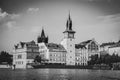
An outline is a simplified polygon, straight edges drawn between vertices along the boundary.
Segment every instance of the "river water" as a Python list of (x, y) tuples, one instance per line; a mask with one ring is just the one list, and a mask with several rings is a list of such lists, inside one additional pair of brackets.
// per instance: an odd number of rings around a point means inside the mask
[(104, 70), (95, 70), (79, 69), (34, 69), (18, 70), (14, 70), (16, 71), (9, 69), (0, 69), (0, 80), (120, 80), (120, 71)]

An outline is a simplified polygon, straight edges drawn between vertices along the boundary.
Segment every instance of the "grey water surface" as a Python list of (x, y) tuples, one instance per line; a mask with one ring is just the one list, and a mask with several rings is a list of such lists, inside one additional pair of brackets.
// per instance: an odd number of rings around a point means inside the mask
[(120, 71), (114, 70), (96, 70), (80, 69), (20, 69), (16, 70), (6, 69), (0, 69), (0, 80), (120, 80)]

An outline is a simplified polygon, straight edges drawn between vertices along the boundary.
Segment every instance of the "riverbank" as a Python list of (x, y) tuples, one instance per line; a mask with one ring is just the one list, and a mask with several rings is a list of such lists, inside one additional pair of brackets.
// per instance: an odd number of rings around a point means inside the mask
[(31, 65), (31, 66), (36, 69), (41, 68), (48, 68), (61, 69), (92, 69), (92, 66), (77, 66), (65, 65), (53, 65), (55, 64), (49, 65), (44, 65), (35, 64)]
[(3, 64), (0, 64), (0, 68), (11, 68), (11, 66)]

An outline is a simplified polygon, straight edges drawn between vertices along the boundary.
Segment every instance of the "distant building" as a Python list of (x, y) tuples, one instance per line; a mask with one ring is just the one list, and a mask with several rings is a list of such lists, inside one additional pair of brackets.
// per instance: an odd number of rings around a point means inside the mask
[(118, 54), (120, 57), (120, 41), (116, 42), (112, 42), (104, 43), (99, 47), (101, 48), (100, 51), (101, 53), (104, 52), (104, 55), (106, 53), (110, 55), (114, 54)]
[(43, 43), (38, 43), (39, 47), (39, 50), (41, 58), (47, 61), (46, 63), (51, 64), (65, 64), (66, 62), (66, 51), (64, 47), (62, 45), (53, 43), (45, 43), (47, 44)]
[(39, 48), (37, 44), (33, 41), (29, 42), (21, 42), (16, 45), (15, 46), (13, 52), (14, 52), (13, 55), (13, 64), (14, 64), (16, 68), (27, 68), (27, 65), (31, 63), (33, 63), (34, 59), (38, 54), (39, 56)]
[(110, 47), (116, 44), (115, 42), (109, 42), (107, 43), (102, 43), (100, 46), (100, 51), (103, 51), (107, 53), (109, 52), (109, 47)]
[(37, 43), (43, 43), (41, 42), (48, 43), (48, 35), (46, 38), (45, 34), (44, 29), (42, 29), (41, 36), (38, 36), (37, 41)]
[(78, 45), (77, 43), (75, 47), (76, 49), (76, 53), (75, 51), (76, 57), (76, 65), (87, 65), (89, 60), (90, 60), (92, 55), (98, 54), (99, 56), (99, 44), (93, 39), (92, 40), (88, 40), (80, 43)]
[(111, 55), (115, 54), (119, 56), (120, 56), (120, 43), (116, 43), (116, 44), (110, 47), (109, 48), (109, 54)]

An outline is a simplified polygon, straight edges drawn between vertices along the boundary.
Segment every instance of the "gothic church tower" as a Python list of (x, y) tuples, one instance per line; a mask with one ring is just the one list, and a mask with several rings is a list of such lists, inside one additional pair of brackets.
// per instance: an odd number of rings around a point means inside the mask
[(72, 30), (72, 21), (70, 17), (70, 12), (69, 15), (66, 25), (66, 30), (62, 33), (64, 33), (64, 38), (61, 43), (67, 51), (66, 58), (66, 65), (75, 65), (75, 38), (74, 37), (75, 31)]
[(43, 27), (42, 29), (41, 36), (38, 36), (37, 41), (39, 43), (43, 43), (41, 42), (48, 43), (48, 35), (46, 38)]

